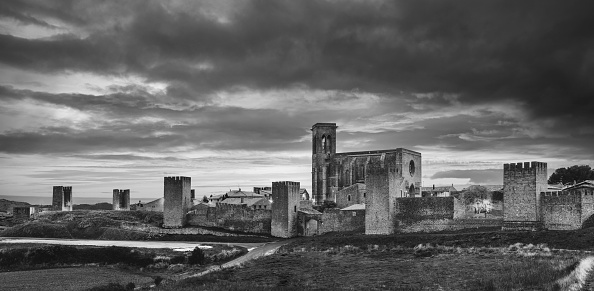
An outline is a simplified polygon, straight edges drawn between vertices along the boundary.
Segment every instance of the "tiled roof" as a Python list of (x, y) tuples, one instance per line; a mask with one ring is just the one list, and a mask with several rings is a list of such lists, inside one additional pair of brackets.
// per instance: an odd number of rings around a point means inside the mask
[(578, 183), (574, 185), (569, 186), (562, 190), (566, 190), (570, 189), (586, 187), (589, 188), (594, 188), (594, 180), (585, 180), (585, 181)]
[(299, 210), (298, 211), (306, 214), (321, 215), (322, 215), (322, 213), (314, 209), (304, 208), (299, 208)]
[(243, 198), (243, 202), (242, 203), (242, 198), (228, 198), (219, 202), (220, 203), (224, 204), (241, 205), (246, 205), (249, 207), (255, 205), (270, 205), (270, 203), (267, 198), (260, 197), (248, 198), (250, 197), (246, 198)]
[(238, 190), (232, 190), (226, 193), (226, 194), (229, 198), (246, 197), (263, 197), (264, 195), (259, 194), (249, 191), (243, 191), (240, 189)]
[(423, 187), (422, 186), (421, 191), (428, 192), (450, 192), (457, 191), (457, 189), (455, 187), (451, 186), (438, 186), (434, 187)]
[(342, 209), (340, 210), (347, 211), (360, 210), (364, 210), (366, 209), (366, 205), (364, 204), (356, 204), (352, 205)]

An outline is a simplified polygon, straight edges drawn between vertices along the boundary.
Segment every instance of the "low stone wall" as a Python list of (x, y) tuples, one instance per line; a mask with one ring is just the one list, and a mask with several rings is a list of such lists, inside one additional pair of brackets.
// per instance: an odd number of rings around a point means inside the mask
[(271, 234), (271, 210), (267, 209), (254, 209), (240, 205), (218, 204), (216, 207), (207, 207), (196, 209), (194, 212), (187, 215), (188, 225), (197, 226), (222, 228), (228, 230), (248, 233), (263, 234)]
[(501, 227), (503, 222), (502, 215), (496, 215), (492, 214), (485, 217), (484, 213), (477, 213), (458, 199), (454, 197), (424, 197), (422, 198), (397, 198), (395, 205), (395, 231), (403, 233), (420, 232), (450, 231), (471, 228), (494, 227)]
[(326, 209), (323, 213), (321, 218), (321, 222), (318, 233), (321, 234), (329, 232), (356, 232), (365, 233), (365, 210), (345, 211), (338, 209)]

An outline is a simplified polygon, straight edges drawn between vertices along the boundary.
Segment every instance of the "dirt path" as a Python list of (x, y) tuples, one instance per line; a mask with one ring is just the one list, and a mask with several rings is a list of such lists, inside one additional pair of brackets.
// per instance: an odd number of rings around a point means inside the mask
[(246, 262), (262, 257), (274, 254), (280, 247), (289, 243), (294, 240), (289, 238), (289, 240), (285, 240), (268, 243), (251, 250), (245, 255), (228, 262), (221, 265), (216, 266), (212, 266), (205, 270), (201, 272), (193, 274), (187, 273), (181, 274), (176, 276), (170, 279), (179, 280), (188, 278), (199, 277), (208, 274), (212, 272), (219, 271), (228, 268), (242, 265)]

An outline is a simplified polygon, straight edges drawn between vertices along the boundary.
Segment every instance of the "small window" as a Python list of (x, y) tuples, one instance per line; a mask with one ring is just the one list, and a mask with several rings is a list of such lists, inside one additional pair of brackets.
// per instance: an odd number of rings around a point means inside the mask
[(350, 203), (351, 199), (351, 195), (348, 195), (347, 197), (347, 201), (349, 201)]
[(296, 212), (297, 208), (297, 206), (294, 206), (294, 212)]
[(366, 197), (366, 193), (364, 191), (363, 196), (365, 199)]

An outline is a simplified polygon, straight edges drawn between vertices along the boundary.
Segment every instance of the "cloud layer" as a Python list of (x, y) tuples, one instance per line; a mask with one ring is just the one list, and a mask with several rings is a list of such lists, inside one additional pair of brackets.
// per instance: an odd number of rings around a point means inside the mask
[[(304, 185), (310, 185), (307, 163), (310, 147), (308, 128), (316, 122), (337, 122), (340, 130), (338, 149), (343, 151), (405, 147), (423, 152), (427, 182), (448, 183), (454, 178), (480, 183), (473, 171), (498, 168), (504, 160), (548, 160), (552, 167), (594, 162), (594, 84), (594, 31), (593, 4), (588, 2), (530, 1), (512, 2), (478, 1), (139, 1), (3, 1), (0, 6), (0, 152), (6, 159), (70, 158), (85, 164), (89, 161), (134, 161), (134, 166), (149, 166), (156, 160), (169, 162), (177, 172), (191, 171), (187, 160), (206, 157), (227, 166), (231, 174), (235, 166), (244, 168), (265, 160), (282, 166), (294, 162)], [(24, 174), (10, 186), (27, 185)], [(276, 177), (291, 177), (290, 168)], [(491, 163), (473, 169), (475, 161)], [(212, 184), (221, 181), (230, 181), (214, 175)], [(459, 158), (469, 163), (460, 169)], [(497, 179), (494, 172), (488, 172), (489, 179)]]

